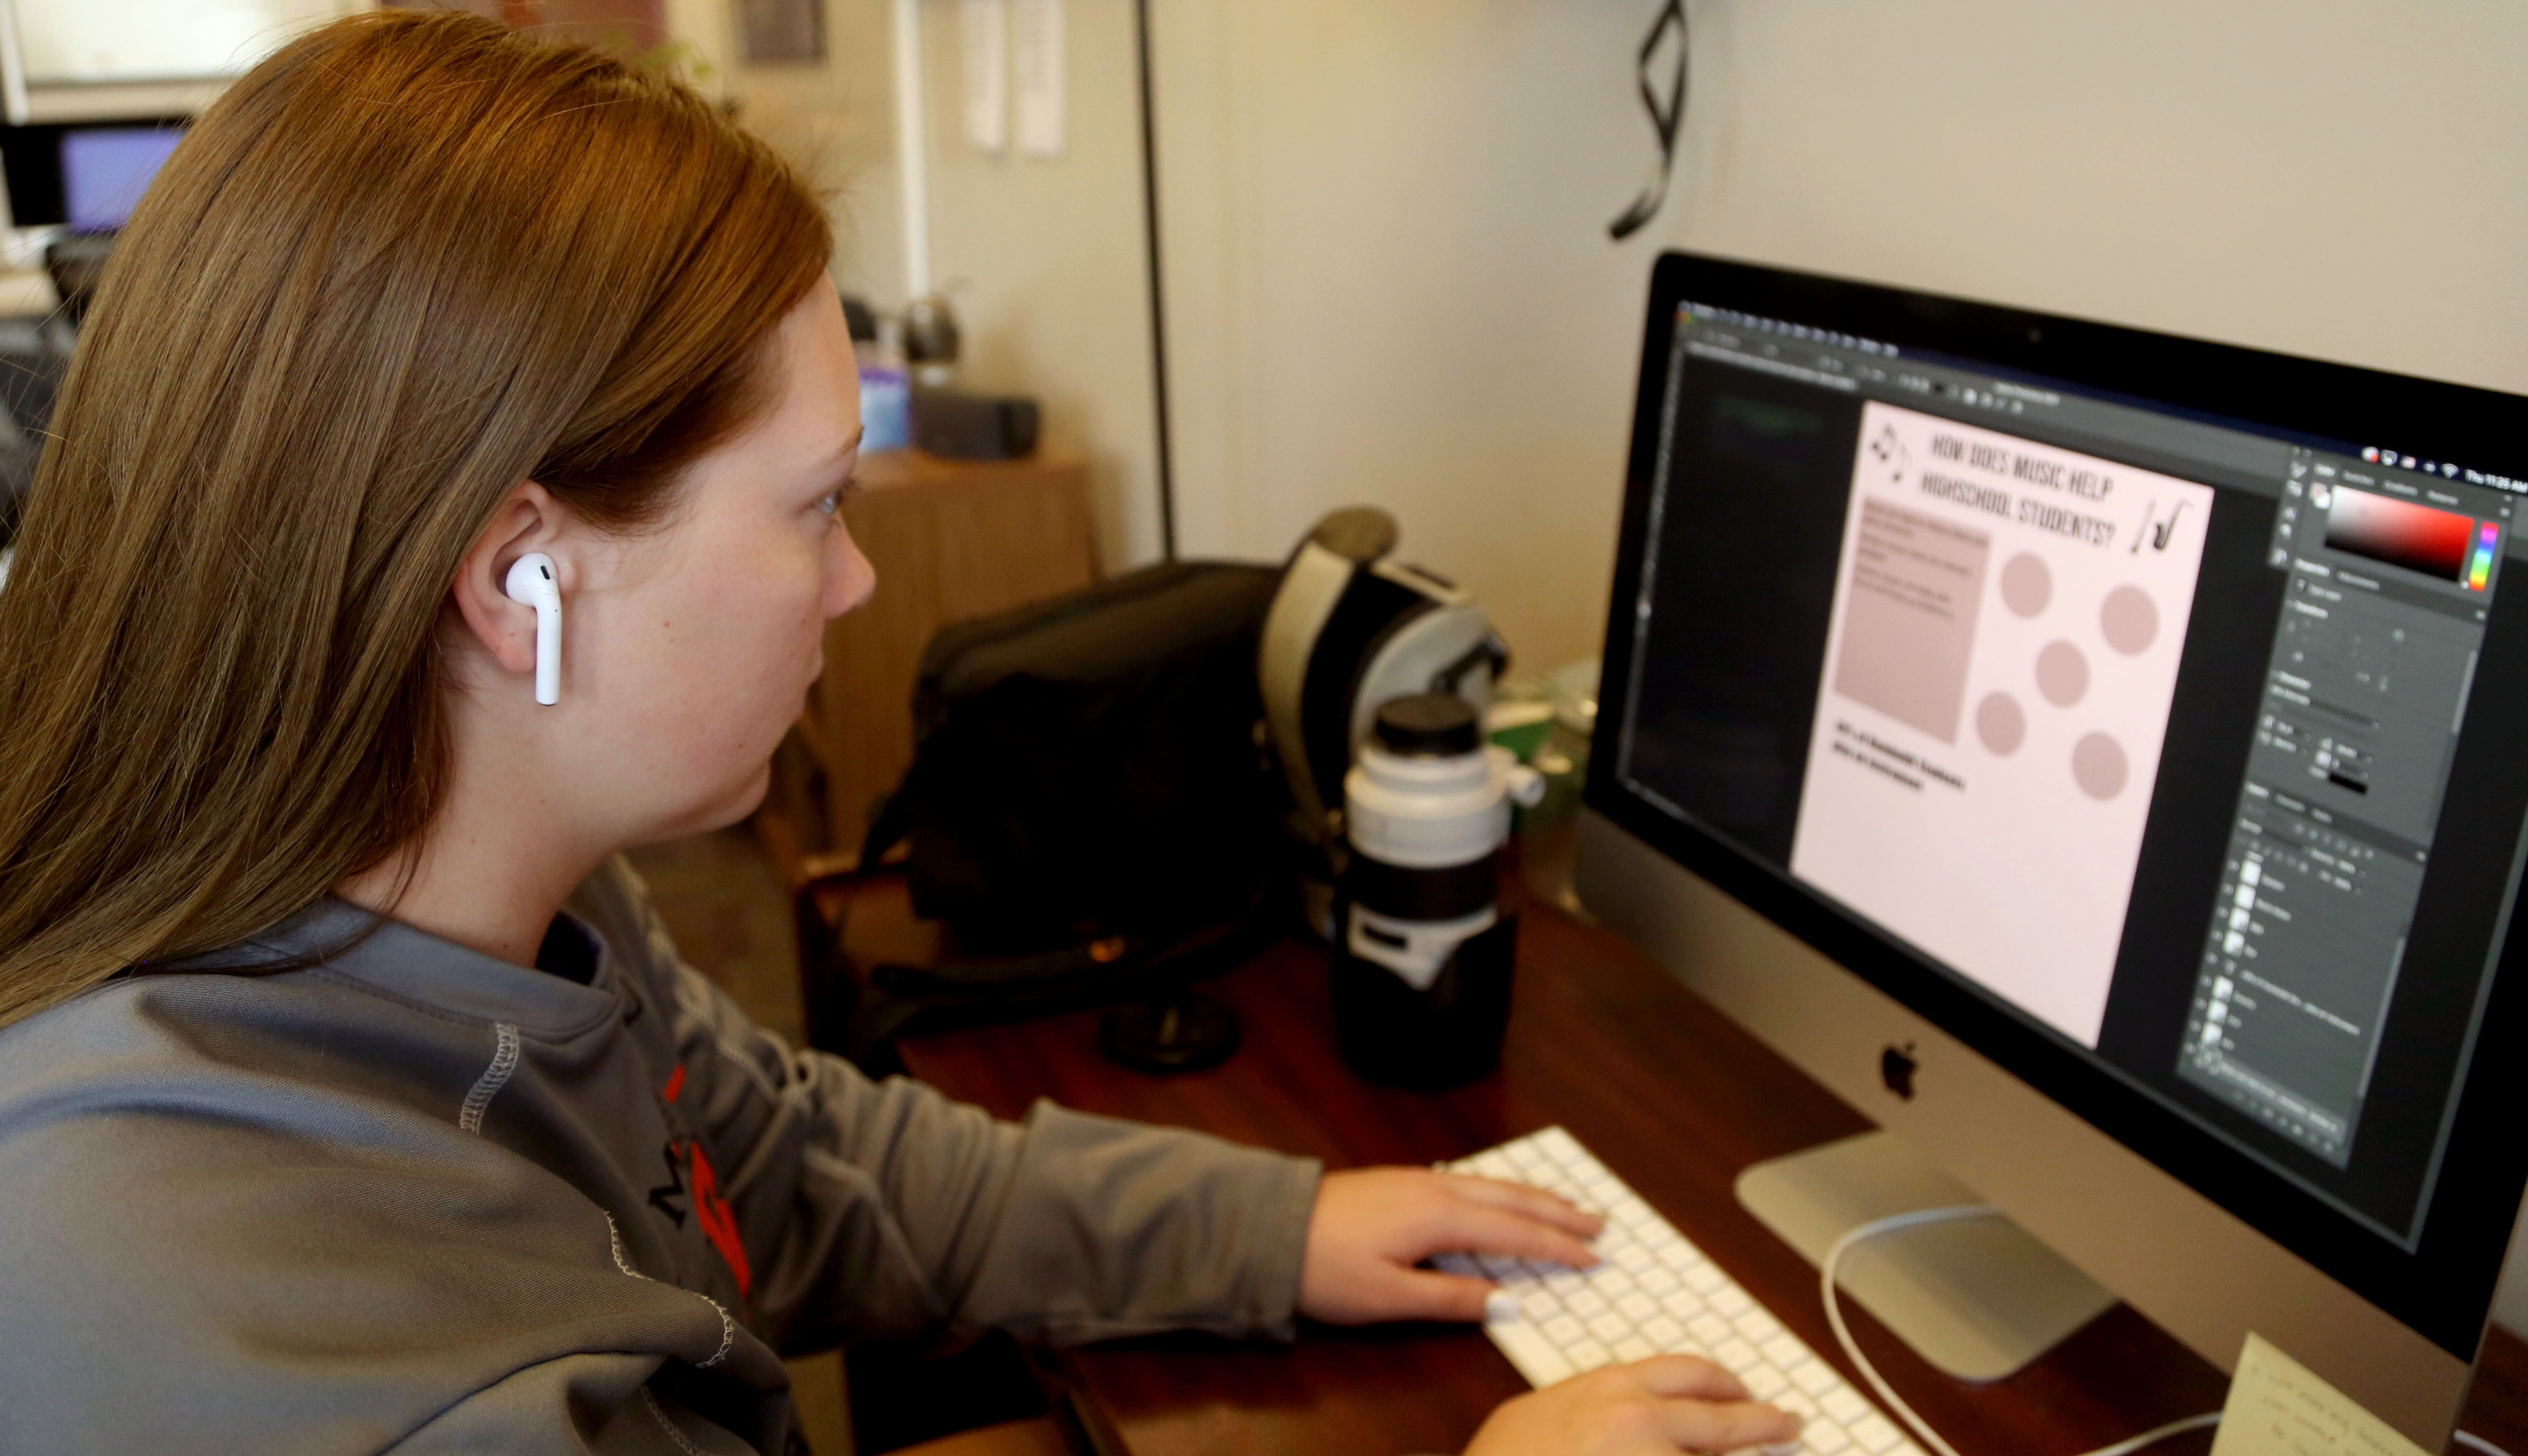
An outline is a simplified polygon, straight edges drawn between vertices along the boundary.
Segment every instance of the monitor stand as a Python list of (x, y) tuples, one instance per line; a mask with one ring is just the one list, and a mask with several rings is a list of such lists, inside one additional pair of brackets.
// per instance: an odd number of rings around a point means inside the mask
[[(2008, 1377), (2114, 1304), (2115, 1297), (2009, 1220), (1996, 1216), (1896, 1230), (1852, 1247), (1840, 1264), (1838, 1285), (1936, 1369), (1963, 1380), (1984, 1382)], [(1924, 1160), (1893, 1133), (1869, 1132), (1752, 1166), (1735, 1182), (1741, 1206), (1816, 1265), (1845, 1230), (1900, 1212), (1983, 1202)]]

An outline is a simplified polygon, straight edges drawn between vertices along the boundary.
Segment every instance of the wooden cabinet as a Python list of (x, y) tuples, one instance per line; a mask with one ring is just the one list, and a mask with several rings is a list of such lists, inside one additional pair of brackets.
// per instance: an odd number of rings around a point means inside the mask
[(956, 461), (904, 449), (865, 457), (858, 473), (863, 490), (844, 506), (845, 523), (875, 568), (877, 587), (869, 603), (826, 626), (824, 674), (813, 692), (795, 744), (777, 766), (769, 816), (767, 835), (790, 863), (822, 850), (846, 857), (858, 850), (870, 803), (894, 787), (912, 758), (911, 699), (922, 653), (934, 631), (946, 622), (991, 613), (1088, 584), (1099, 574), (1083, 463), (1055, 453), (1007, 462)]

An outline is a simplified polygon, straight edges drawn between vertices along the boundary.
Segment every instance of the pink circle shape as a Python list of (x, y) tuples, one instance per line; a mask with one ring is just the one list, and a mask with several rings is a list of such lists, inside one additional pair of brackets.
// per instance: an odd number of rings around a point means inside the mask
[(2068, 707), (2078, 702), (2084, 695), (2089, 682), (2089, 672), (2084, 655), (2078, 647), (2067, 641), (2058, 640), (2045, 646), (2038, 654), (2035, 672), (2039, 692), (2048, 702), (2058, 706)]
[(2049, 570), (2042, 559), (2033, 553), (2022, 552), (2006, 563), (1999, 578), (2000, 593), (2005, 605), (2015, 614), (2023, 618), (2032, 618), (2042, 612), (2050, 602), (2052, 587)]
[(2108, 595), (2101, 606), (2100, 621), (2101, 633), (2110, 647), (2120, 653), (2134, 655), (2146, 650), (2155, 641), (2159, 626), (2159, 615), (2153, 599), (2139, 587), (2125, 585), (2117, 588)]
[(2026, 731), (2026, 714), (2018, 701), (2007, 693), (1995, 692), (1986, 696), (1977, 706), (1975, 722), (1978, 739), (1988, 751), (1999, 756), (2009, 756), (2024, 744)]
[(2101, 803), (2114, 799), (2125, 787), (2129, 774), (2128, 760), (2119, 743), (2107, 734), (2092, 731), (2076, 742), (2072, 756), (2072, 770), (2076, 783), (2083, 793)]

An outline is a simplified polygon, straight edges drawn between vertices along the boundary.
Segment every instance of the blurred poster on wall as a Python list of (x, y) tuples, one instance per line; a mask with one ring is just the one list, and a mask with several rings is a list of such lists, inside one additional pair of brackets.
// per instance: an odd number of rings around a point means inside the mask
[(962, 0), (960, 30), (964, 55), (965, 118), (968, 142), (977, 151), (998, 155), (1007, 146), (1010, 68), (1008, 0)]
[(1018, 141), (1022, 151), (1031, 157), (1051, 158), (1063, 155), (1067, 124), (1065, 0), (1014, 0), (1012, 20)]
[(737, 11), (740, 55), (745, 64), (822, 64), (827, 56), (821, 0), (738, 0)]

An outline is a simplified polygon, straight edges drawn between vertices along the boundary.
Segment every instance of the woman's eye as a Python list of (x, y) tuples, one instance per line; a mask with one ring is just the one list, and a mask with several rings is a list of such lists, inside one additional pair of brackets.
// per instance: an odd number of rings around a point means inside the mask
[(844, 491), (839, 487), (827, 493), (817, 500), (817, 508), (829, 517), (837, 513)]

